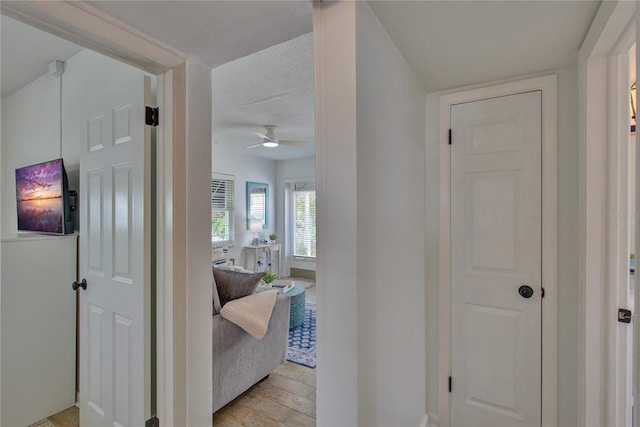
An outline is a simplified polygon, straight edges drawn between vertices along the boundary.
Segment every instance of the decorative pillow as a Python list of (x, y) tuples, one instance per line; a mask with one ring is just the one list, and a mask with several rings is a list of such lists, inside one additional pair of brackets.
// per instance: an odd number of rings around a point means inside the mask
[(221, 305), (219, 296), (215, 279), (212, 272), (212, 282), (213, 304), (213, 315), (219, 314), (221, 310)]
[(231, 264), (228, 255), (228, 248), (224, 247), (220, 247), (222, 248), (216, 248), (212, 250), (212, 265), (224, 265)]
[(255, 290), (259, 282), (265, 275), (265, 273), (247, 273), (213, 268), (213, 273), (220, 301), (222, 307), (229, 301), (243, 297), (252, 294)]
[(258, 339), (262, 339), (266, 333), (278, 293), (277, 289), (250, 295), (228, 302), (222, 309), (220, 313), (222, 317), (230, 321), (239, 326), (254, 337)]

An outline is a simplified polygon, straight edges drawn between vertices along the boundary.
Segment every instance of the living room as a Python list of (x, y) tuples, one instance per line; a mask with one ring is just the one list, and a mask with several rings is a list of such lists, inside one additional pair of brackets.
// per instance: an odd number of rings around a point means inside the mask
[[(222, 296), (221, 280), (238, 279), (237, 287), (248, 275), (245, 271), (269, 273), (259, 282), (258, 293), (283, 285), (287, 302), (276, 301), (267, 329), (258, 341), (233, 324), (234, 316), (225, 317), (233, 301), (221, 306), (220, 316), (214, 314), (213, 347), (214, 425), (250, 425), (257, 422), (280, 423), (287, 425), (315, 425), (316, 350), (315, 345), (316, 312), (315, 259), (315, 154), (313, 45), (312, 34), (308, 33), (212, 69), (212, 249), (216, 291)], [(231, 260), (235, 276), (227, 271), (222, 279), (220, 268), (228, 269), (227, 260)], [(234, 300), (239, 302), (256, 295)], [(288, 349), (283, 360), (284, 345)], [(283, 333), (289, 337), (284, 343)]]

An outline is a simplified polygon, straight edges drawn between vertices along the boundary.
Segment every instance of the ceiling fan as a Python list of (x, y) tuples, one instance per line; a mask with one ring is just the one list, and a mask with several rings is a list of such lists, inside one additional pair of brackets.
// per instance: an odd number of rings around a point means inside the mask
[(276, 125), (265, 125), (265, 132), (254, 131), (255, 134), (263, 140), (259, 143), (248, 146), (246, 149), (253, 149), (262, 146), (268, 148), (275, 148), (281, 145), (295, 146), (300, 147), (304, 147), (310, 144), (306, 141), (298, 141), (280, 140), (276, 138), (275, 133)]

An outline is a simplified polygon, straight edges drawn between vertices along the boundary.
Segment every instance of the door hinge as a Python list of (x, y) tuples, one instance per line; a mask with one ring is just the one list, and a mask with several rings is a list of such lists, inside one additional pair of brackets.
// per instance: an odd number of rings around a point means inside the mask
[(449, 129), (448, 134), (448, 144), (451, 145), (452, 145), (452, 129)]
[(545, 296), (545, 289), (543, 286), (541, 289), (541, 298), (544, 298)]
[(155, 126), (154, 127), (159, 125), (159, 108), (157, 107), (152, 107), (146, 106), (145, 109), (145, 121), (146, 125), (153, 126)]
[(631, 323), (632, 317), (632, 312), (631, 310), (619, 308), (618, 311), (618, 321), (623, 323), (627, 323), (627, 324)]
[(159, 420), (158, 418), (154, 416), (146, 421), (145, 423), (145, 427), (159, 427)]
[(449, 376), (448, 381), (448, 390), (451, 394), (452, 390), (452, 378), (453, 377)]

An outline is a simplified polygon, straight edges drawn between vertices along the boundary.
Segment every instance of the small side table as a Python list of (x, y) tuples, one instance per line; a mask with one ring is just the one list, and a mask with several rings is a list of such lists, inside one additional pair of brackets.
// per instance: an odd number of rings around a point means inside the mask
[[(253, 271), (258, 271), (258, 257), (261, 252), (265, 252), (268, 258), (267, 261), (267, 265), (271, 265), (273, 258), (273, 252), (277, 252), (277, 260), (278, 262), (277, 275), (280, 276), (281, 262), (281, 244), (269, 244), (265, 245), (260, 245), (254, 246), (252, 245), (244, 246), (244, 250), (253, 254)], [(247, 259), (246, 264), (246, 268), (250, 269), (249, 268), (249, 263)]]
[(285, 294), (290, 296), (290, 316), (289, 329), (291, 329), (301, 325), (303, 323), (305, 315), (305, 302), (306, 304), (305, 292), (306, 292), (304, 287), (296, 284), (292, 289)]

